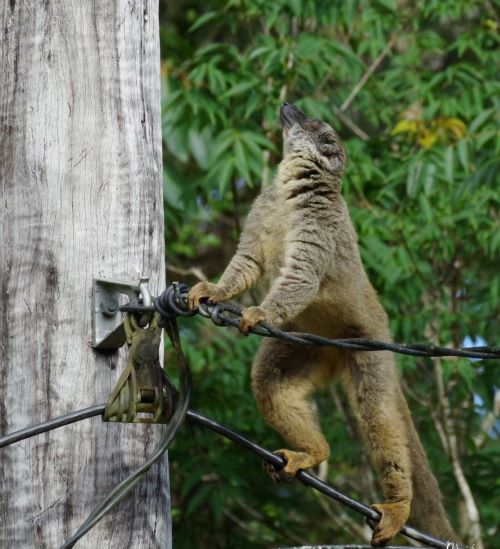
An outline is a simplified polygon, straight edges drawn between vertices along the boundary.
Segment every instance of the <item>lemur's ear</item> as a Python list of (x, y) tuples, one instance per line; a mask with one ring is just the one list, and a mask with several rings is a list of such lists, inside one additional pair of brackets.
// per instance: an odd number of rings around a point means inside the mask
[(322, 157), (328, 161), (329, 166), (332, 171), (344, 171), (346, 163), (346, 158), (345, 151), (342, 145), (336, 142), (334, 143), (327, 143), (318, 145), (318, 150)]
[(329, 157), (335, 156), (339, 154), (339, 150), (337, 146), (330, 144), (324, 144), (319, 147), (319, 151), (322, 156)]

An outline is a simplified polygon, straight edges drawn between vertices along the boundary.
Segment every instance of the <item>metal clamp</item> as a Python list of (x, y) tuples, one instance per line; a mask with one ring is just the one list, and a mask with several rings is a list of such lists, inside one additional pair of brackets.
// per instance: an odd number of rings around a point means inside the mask
[(167, 423), (173, 414), (177, 392), (166, 376), (159, 362), (159, 347), (161, 343), (161, 330), (158, 326), (158, 316), (154, 313), (147, 328), (141, 327), (133, 314), (126, 314), (124, 323), (124, 327), (129, 348), (127, 365), (108, 399), (102, 421), (115, 422), (142, 423)]
[[(128, 296), (130, 305), (139, 305), (152, 306), (153, 300), (148, 285), (149, 277), (141, 277), (138, 284), (129, 283), (110, 279), (94, 279), (92, 291), (92, 347), (99, 349), (117, 349), (125, 343), (126, 339), (123, 322), (123, 317), (119, 310), (122, 295)], [(138, 322), (142, 326), (147, 325), (151, 318), (151, 313), (144, 313)]]

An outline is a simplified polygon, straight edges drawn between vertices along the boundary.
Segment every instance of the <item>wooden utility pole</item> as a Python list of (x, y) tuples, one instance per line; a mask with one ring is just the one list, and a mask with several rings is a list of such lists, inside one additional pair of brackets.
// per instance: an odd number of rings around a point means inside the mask
[[(151, 276), (150, 290), (155, 294), (165, 288), (160, 105), (158, 5), (156, 0), (34, 1), (4, 0), (0, 6), (0, 284), (0, 435), (88, 406), (105, 402), (125, 364), (125, 350), (105, 355), (89, 347), (91, 335), (90, 295), (93, 277), (138, 281), (140, 274)], [(147, 458), (159, 438), (161, 426), (108, 424), (95, 417), (0, 449), (0, 547), (57, 548), (71, 535), (110, 489)], [(76, 546), (80, 548), (170, 548), (170, 529), (168, 472), (166, 457), (131, 494)]]

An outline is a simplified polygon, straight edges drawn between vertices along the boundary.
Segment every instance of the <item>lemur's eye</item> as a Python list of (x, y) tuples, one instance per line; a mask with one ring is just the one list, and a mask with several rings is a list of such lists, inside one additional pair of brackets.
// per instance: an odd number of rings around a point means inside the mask
[(321, 155), (328, 157), (334, 156), (339, 153), (338, 152), (338, 148), (336, 146), (329, 144), (324, 144), (319, 147), (319, 151)]

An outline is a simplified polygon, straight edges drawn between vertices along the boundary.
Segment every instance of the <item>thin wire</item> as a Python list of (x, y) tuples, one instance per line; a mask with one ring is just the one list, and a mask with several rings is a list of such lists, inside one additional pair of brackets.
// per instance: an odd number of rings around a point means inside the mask
[[(292, 343), (300, 345), (329, 346), (345, 349), (360, 351), (389, 351), (400, 354), (424, 357), (442, 357), (449, 356), (482, 359), (500, 359), (500, 347), (482, 346), (451, 348), (432, 345), (395, 343), (391, 343), (363, 338), (331, 339), (313, 334), (298, 332), (284, 332), (265, 323), (262, 323), (249, 331), (263, 337), (273, 337)], [(168, 288), (158, 297), (154, 301), (154, 308), (162, 317), (167, 318), (179, 316), (190, 316), (197, 314), (209, 319), (217, 326), (228, 326), (239, 327), (242, 314), (242, 309), (231, 303), (212, 304), (208, 302), (203, 303), (196, 309), (191, 312), (188, 308), (187, 297), (189, 289), (185, 284), (179, 285), (174, 284)], [(150, 308), (125, 305), (119, 309), (123, 311), (130, 311), (134, 312), (152, 309)]]
[[(253, 332), (260, 336), (277, 338), (282, 340), (301, 345), (333, 346), (338, 348), (362, 351), (389, 351), (400, 354), (424, 357), (436, 357), (451, 356), (469, 358), (500, 359), (500, 347), (473, 347), (456, 349), (431, 345), (390, 343), (362, 338), (332, 339), (313, 334), (298, 332), (285, 332), (262, 322)], [(224, 303), (216, 305), (203, 304), (199, 311), (201, 315), (207, 317), (203, 310), (204, 308), (209, 314), (211, 319), (215, 318), (219, 325), (230, 325), (239, 328), (242, 311), (233, 305)], [(231, 316), (223, 313), (230, 313)]]

